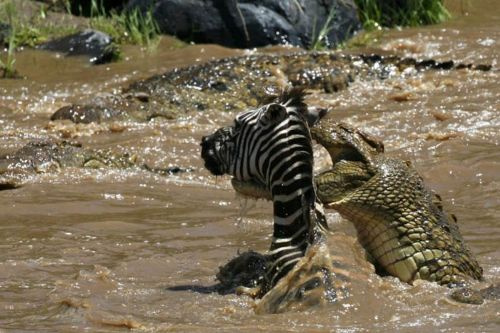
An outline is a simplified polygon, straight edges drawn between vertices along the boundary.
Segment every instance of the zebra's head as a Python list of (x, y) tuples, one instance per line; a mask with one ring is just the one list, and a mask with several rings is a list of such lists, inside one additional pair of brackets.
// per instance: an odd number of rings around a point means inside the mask
[(296, 131), (308, 133), (307, 124), (311, 113), (303, 101), (303, 92), (298, 90), (285, 91), (287, 92), (275, 100), (256, 109), (244, 112), (237, 115), (232, 126), (222, 127), (212, 134), (202, 138), (201, 147), (201, 155), (205, 163), (205, 167), (214, 175), (230, 174), (239, 180), (257, 179), (266, 183), (263, 167), (262, 152), (266, 145), (275, 138), (275, 134), (281, 131), (286, 131), (291, 127)]
[(212, 134), (208, 136), (203, 136), (201, 144), (202, 150), (201, 155), (205, 163), (205, 167), (214, 175), (221, 175), (229, 173), (231, 163), (232, 164), (234, 152), (234, 142), (235, 136), (233, 127), (222, 127)]

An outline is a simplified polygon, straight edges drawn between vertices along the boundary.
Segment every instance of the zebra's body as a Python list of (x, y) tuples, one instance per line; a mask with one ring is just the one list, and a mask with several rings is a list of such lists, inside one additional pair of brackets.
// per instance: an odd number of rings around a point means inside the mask
[(228, 174), (241, 181), (255, 181), (265, 185), (273, 197), (274, 225), (273, 237), (269, 253), (271, 264), (266, 277), (266, 289), (271, 287), (295, 265), (303, 256), (308, 246), (318, 234), (318, 226), (327, 226), (321, 205), (317, 199), (313, 179), (313, 157), (311, 139), (307, 122), (304, 116), (308, 110), (303, 100), (302, 91), (293, 90), (283, 94), (277, 102), (268, 104), (256, 109), (239, 114), (236, 118), (233, 126), (221, 128), (213, 134), (202, 139), (202, 156), (205, 161), (205, 166), (215, 175)]

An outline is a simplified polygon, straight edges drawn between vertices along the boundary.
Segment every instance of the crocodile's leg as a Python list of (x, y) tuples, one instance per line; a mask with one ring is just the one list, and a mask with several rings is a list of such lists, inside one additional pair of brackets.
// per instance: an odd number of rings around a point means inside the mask
[(490, 286), (480, 290), (476, 290), (468, 287), (459, 288), (453, 291), (450, 296), (453, 300), (463, 303), (472, 304), (480, 304), (484, 303), (484, 300), (500, 300), (500, 285), (491, 285)]

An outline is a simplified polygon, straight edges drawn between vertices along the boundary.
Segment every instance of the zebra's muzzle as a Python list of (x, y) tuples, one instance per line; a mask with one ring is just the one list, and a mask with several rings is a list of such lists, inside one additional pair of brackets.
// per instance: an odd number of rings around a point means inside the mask
[(202, 137), (201, 146), (201, 156), (204, 161), (204, 165), (213, 175), (222, 175), (228, 172), (228, 167), (231, 161), (225, 160), (229, 158), (227, 154), (233, 135), (233, 129), (230, 127), (224, 127), (219, 129), (214, 133), (210, 135)]
[(201, 144), (201, 156), (204, 161), (204, 166), (214, 175), (222, 175), (225, 173), (220, 169), (222, 169), (217, 157), (215, 146), (215, 140), (213, 140), (213, 135), (208, 136), (203, 136)]

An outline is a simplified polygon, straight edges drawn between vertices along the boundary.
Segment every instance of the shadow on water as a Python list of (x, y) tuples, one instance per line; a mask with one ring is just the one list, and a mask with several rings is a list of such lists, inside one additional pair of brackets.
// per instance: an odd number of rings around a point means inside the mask
[(218, 283), (213, 285), (207, 286), (190, 284), (174, 286), (166, 287), (166, 290), (171, 291), (188, 291), (197, 293), (202, 294), (206, 294), (217, 293), (220, 295), (224, 295), (235, 294), (235, 288), (228, 288), (221, 284)]
[(22, 186), (11, 183), (5, 182), (7, 183), (0, 183), (0, 191), (9, 190), (17, 189), (18, 188)]

